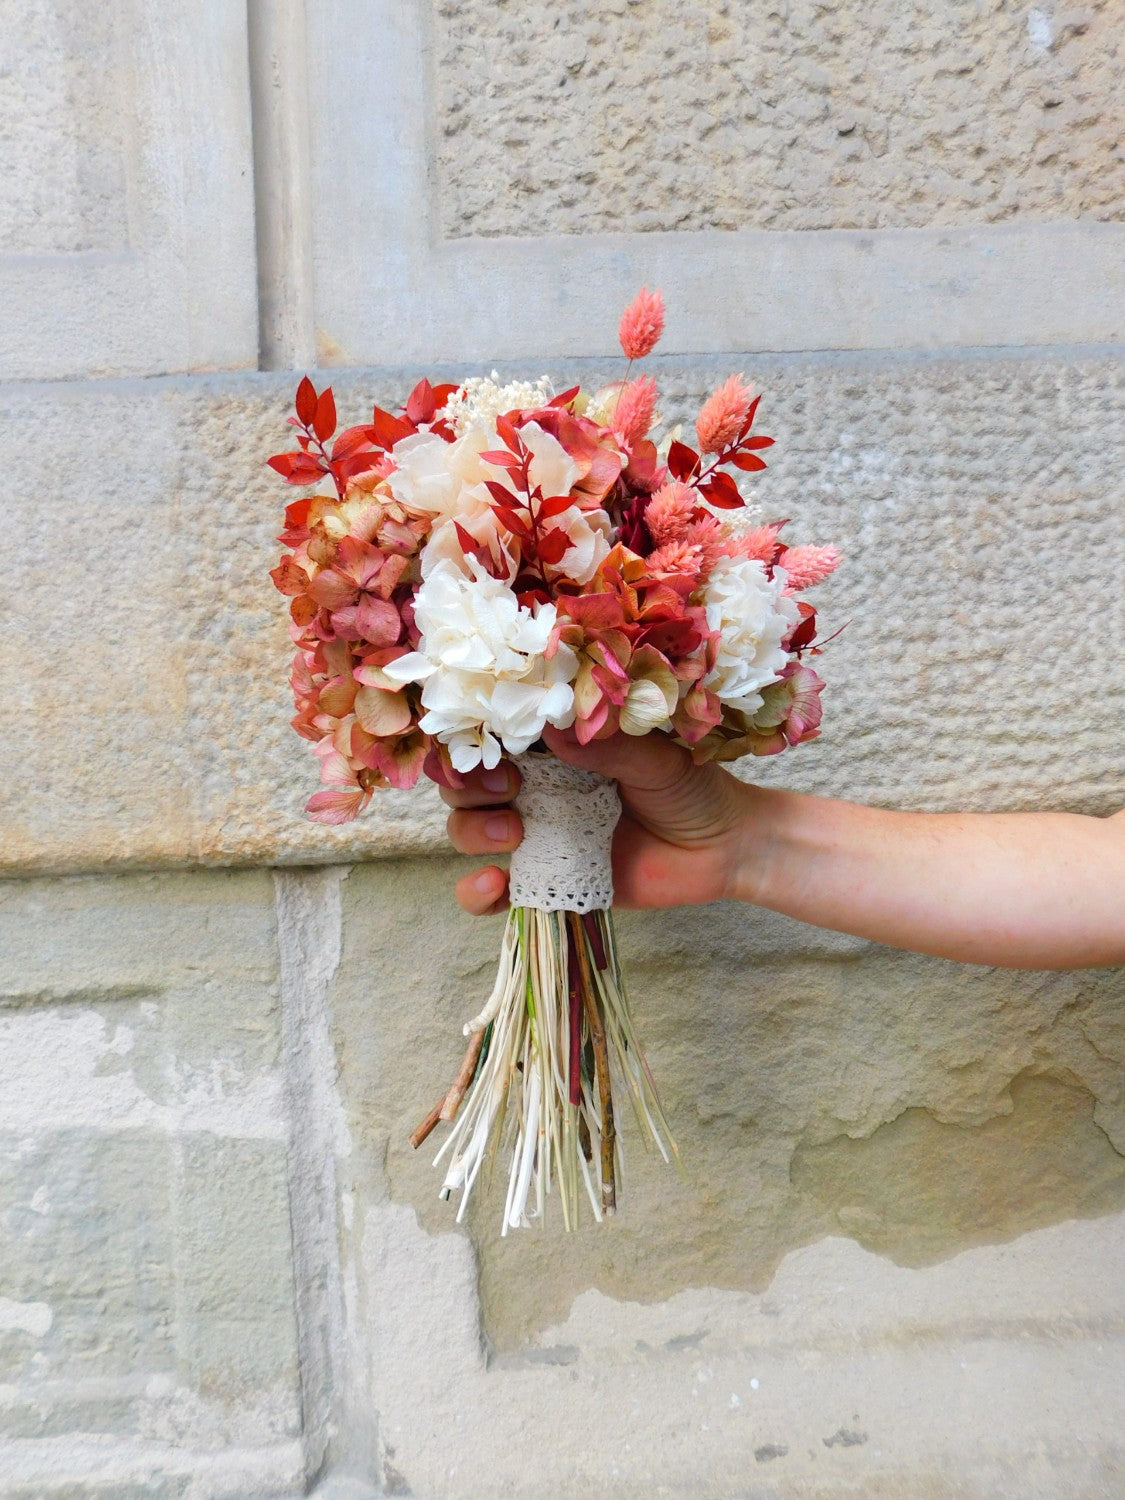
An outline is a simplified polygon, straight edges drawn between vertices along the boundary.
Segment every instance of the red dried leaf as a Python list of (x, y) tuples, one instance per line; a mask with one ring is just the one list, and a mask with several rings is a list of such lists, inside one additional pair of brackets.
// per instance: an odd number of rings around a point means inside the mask
[(324, 467), (320, 459), (300, 452), (292, 452), (271, 457), (267, 462), (269, 466), (285, 478), (290, 484), (307, 484), (317, 481), (324, 472)]
[(799, 651), (807, 647), (814, 640), (816, 633), (816, 617), (815, 610), (810, 610), (809, 614), (805, 616), (790, 635), (787, 642), (787, 648), (791, 651)]
[(415, 425), (375, 406), (373, 413), (372, 433), (374, 442), (378, 447), (389, 450), (400, 440), (413, 434), (416, 430)]
[(751, 402), (739, 433), (739, 444), (752, 427), (761, 398), (760, 392)]
[(540, 561), (546, 564), (557, 565), (571, 546), (570, 538), (562, 528), (554, 528), (548, 532), (540, 539), (536, 550)]
[(498, 504), (493, 507), (494, 512), (503, 525), (511, 532), (522, 540), (529, 540), (534, 536), (530, 527), (519, 514), (508, 506)]
[(725, 509), (741, 508), (745, 502), (731, 476), (723, 471), (716, 471), (706, 483), (700, 485), (700, 491), (712, 505)]
[(701, 462), (698, 454), (688, 446), (674, 440), (670, 446), (667, 463), (669, 470), (676, 479), (685, 482), (697, 476), (700, 470)]
[(741, 451), (732, 455), (729, 461), (742, 471), (749, 472), (755, 472), (767, 468), (766, 462), (750, 451)]
[(506, 450), (488, 450), (480, 453), (479, 458), (484, 462), (510, 470), (520, 468), (522, 460)]
[(302, 379), (297, 389), (295, 401), (296, 412), (301, 424), (307, 427), (311, 426), (315, 418), (318, 403), (316, 390), (310, 378), (306, 375)]
[(485, 485), (494, 501), (501, 506), (511, 506), (516, 498), (510, 489), (498, 481), (486, 480)]
[(475, 537), (464, 528), (461, 523), (455, 520), (454, 525), (459, 542), (465, 555), (477, 558), (488, 573), (495, 578), (506, 578), (506, 570), (502, 560), (494, 559), (488, 545)]
[(330, 387), (322, 392), (317, 402), (313, 423), (314, 431), (321, 442), (326, 442), (336, 429), (337, 419), (336, 410), (332, 391)]
[(346, 429), (338, 435), (332, 449), (332, 458), (334, 462), (348, 457), (362, 447), (372, 448), (372, 429), (366, 425), (358, 425)]
[(496, 419), (496, 430), (501, 439), (511, 451), (523, 456), (527, 451), (518, 431), (506, 415), (499, 415)]
[(772, 437), (761, 435), (746, 438), (740, 442), (739, 447), (744, 450), (762, 449), (774, 445), (775, 441)]
[(434, 392), (427, 378), (423, 377), (410, 393), (404, 408), (407, 419), (417, 426), (430, 421), (435, 413)]
[(571, 495), (550, 496), (542, 500), (537, 509), (536, 513), (539, 520), (546, 520), (554, 518), (572, 507), (575, 503)]
[(557, 395), (550, 400), (549, 406), (553, 408), (559, 408), (569, 406), (574, 399), (579, 394), (581, 387), (576, 385)]

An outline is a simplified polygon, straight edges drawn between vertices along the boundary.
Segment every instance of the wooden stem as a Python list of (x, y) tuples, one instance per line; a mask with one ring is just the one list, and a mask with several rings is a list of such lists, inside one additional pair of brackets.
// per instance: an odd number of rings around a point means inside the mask
[(461, 1102), (473, 1079), (485, 1036), (484, 1028), (472, 1033), (468, 1047), (457, 1075), (442, 1103), (440, 1110), (440, 1118), (444, 1121), (450, 1121), (455, 1118)]
[(436, 1127), (441, 1118), (441, 1111), (445, 1101), (445, 1095), (438, 1103), (411, 1135), (409, 1139), (412, 1146), (417, 1149), (421, 1146)]
[(411, 1145), (416, 1149), (423, 1144), (438, 1123), (452, 1121), (455, 1117), (465, 1094), (472, 1082), (484, 1040), (485, 1032), (483, 1028), (472, 1033), (469, 1044), (454, 1082), (439, 1102), (409, 1137)]

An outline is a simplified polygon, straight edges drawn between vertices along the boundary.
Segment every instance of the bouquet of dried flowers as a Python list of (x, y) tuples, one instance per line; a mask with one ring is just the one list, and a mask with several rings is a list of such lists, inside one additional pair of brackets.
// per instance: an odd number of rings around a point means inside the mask
[(465, 1029), (469, 1044), (456, 1079), (411, 1139), (419, 1145), (441, 1120), (452, 1125), (439, 1151), (445, 1197), (460, 1192), (460, 1219), (483, 1166), (503, 1154), (509, 1162), (501, 1232), (543, 1216), (548, 1193), (557, 1186), (564, 1224), (575, 1226), (585, 1200), (597, 1221), (615, 1208), (621, 1154), (614, 1107), (624, 1084), (645, 1136), (666, 1158), (674, 1148), (633, 1024), (613, 937), (610, 845), (619, 810), (615, 784), (559, 762), (537, 748), (544, 726), (572, 727), (581, 743), (615, 734), (667, 734), (702, 760), (773, 754), (819, 734), (822, 681), (805, 658), (817, 652), (815, 609), (799, 595), (838, 565), (834, 546), (787, 545), (782, 522), (754, 520), (735, 476), (762, 471), (771, 438), (754, 430), (760, 397), (734, 375), (703, 403), (692, 448), (677, 431), (655, 440), (657, 384), (631, 368), (657, 344), (665, 319), (661, 296), (643, 289), (620, 320), (620, 343), (629, 362), (622, 378), (590, 394), (577, 386), (555, 394), (548, 380), (502, 384), (498, 377), (434, 386), (422, 379), (397, 414), (375, 407), (371, 421), (338, 432), (333, 395), (303, 378), (296, 393), (297, 447), (268, 461), (292, 485), (333, 485), (288, 506), (274, 583), (292, 602), (294, 729), (314, 743), (322, 786), (308, 801), (309, 817), (330, 824), (353, 819), (381, 786), (411, 787), (422, 773), (447, 786), (507, 755), (520, 766), (524, 840), (511, 861), (511, 902), (493, 994)]

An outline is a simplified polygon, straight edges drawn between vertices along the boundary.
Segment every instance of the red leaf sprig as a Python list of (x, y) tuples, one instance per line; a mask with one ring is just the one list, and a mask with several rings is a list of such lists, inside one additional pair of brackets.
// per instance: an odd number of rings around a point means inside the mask
[(714, 506), (721, 509), (735, 509), (743, 507), (746, 503), (731, 475), (724, 471), (728, 463), (745, 472), (757, 472), (767, 468), (766, 461), (759, 456), (759, 451), (775, 444), (772, 437), (751, 432), (760, 399), (758, 395), (750, 404), (746, 415), (735, 436), (721, 449), (708, 467), (704, 470), (700, 454), (683, 442), (675, 441), (670, 445), (667, 462), (669, 471), (674, 478), (693, 487)]

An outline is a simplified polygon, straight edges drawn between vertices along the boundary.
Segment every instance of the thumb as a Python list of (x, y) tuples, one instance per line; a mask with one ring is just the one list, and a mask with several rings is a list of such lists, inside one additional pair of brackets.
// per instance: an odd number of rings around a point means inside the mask
[(626, 786), (648, 790), (665, 788), (681, 779), (692, 764), (690, 753), (659, 733), (651, 732), (642, 736), (629, 736), (619, 732), (604, 740), (593, 740), (585, 745), (579, 743), (572, 728), (564, 731), (546, 725), (542, 737), (554, 755), (567, 763), (616, 780)]

